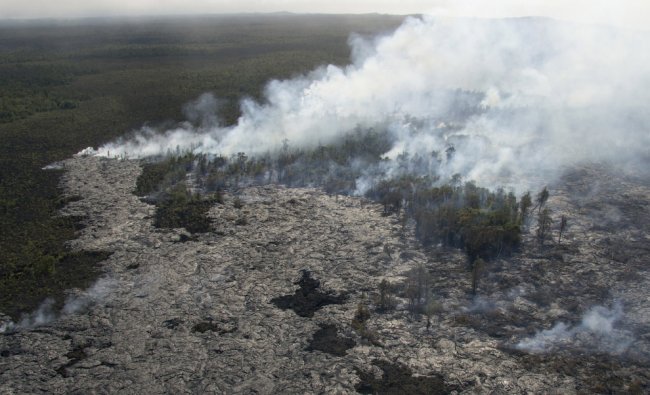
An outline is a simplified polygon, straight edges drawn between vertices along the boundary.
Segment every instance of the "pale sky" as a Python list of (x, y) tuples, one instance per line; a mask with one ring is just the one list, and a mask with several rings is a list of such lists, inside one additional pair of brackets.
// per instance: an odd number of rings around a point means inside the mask
[(210, 13), (265, 12), (288, 11), (298, 13), (377, 13), (400, 14), (426, 13), (434, 15), (488, 17), (536, 16), (546, 16), (558, 19), (608, 24), (623, 27), (647, 29), (650, 24), (650, 0), (329, 0), (325, 1), (303, 0), (22, 0), (0, 0), (0, 18), (64, 18), (93, 16), (197, 14)]

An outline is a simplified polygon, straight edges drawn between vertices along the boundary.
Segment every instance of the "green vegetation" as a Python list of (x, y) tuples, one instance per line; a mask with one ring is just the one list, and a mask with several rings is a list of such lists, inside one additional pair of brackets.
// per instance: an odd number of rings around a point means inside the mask
[(223, 203), (222, 195), (218, 189), (215, 193), (205, 194), (192, 193), (186, 183), (186, 175), (194, 169), (196, 158), (192, 153), (181, 156), (169, 156), (166, 160), (143, 163), (143, 171), (137, 181), (134, 193), (139, 196), (144, 196), (148, 202), (156, 204), (157, 208), (153, 226), (161, 228), (183, 228), (192, 233), (206, 233), (212, 228), (206, 213), (214, 203)]
[(521, 222), (524, 215), (518, 209), (517, 198), (511, 193), (506, 194), (503, 190), (491, 191), (469, 182), (461, 186), (444, 186), (418, 190), (410, 203), (417, 223), (416, 230), (418, 237), (426, 244), (439, 243), (464, 249), (472, 262), (477, 258), (491, 259), (511, 252), (520, 244)]
[(210, 221), (207, 217), (207, 212), (212, 205), (216, 202), (222, 203), (220, 194), (207, 198), (190, 192), (184, 182), (179, 182), (168, 193), (164, 194), (158, 203), (154, 222), (154, 226), (161, 228), (178, 228), (183, 227), (188, 231), (192, 233), (204, 233), (210, 231), (211, 227)]
[(144, 163), (142, 174), (138, 177), (134, 193), (138, 196), (143, 196), (156, 195), (180, 182), (185, 180), (186, 174), (188, 170), (185, 164), (192, 163), (193, 157), (189, 155), (184, 157), (171, 157), (164, 161), (159, 161)]
[[(36, 243), (29, 241), (21, 250), (14, 254), (5, 254), (9, 259), (3, 262), (0, 274), (2, 281), (0, 285), (2, 290), (0, 302), (4, 308), (2, 312), (15, 318), (39, 305), (45, 298), (50, 297), (54, 299), (54, 308), (61, 308), (65, 300), (65, 290), (75, 287), (86, 288), (93, 284), (100, 272), (95, 263), (107, 258), (111, 254), (104, 252), (84, 252), (72, 253), (67, 251), (58, 253), (47, 253)], [(25, 289), (26, 285), (33, 288)]]
[(182, 105), (209, 90), (225, 101), (220, 113), (224, 123), (233, 123), (239, 115), (238, 101), (244, 97), (260, 98), (265, 84), (271, 78), (288, 78), (326, 63), (343, 64), (349, 61), (348, 35), (352, 32), (369, 35), (393, 29), (401, 23), (402, 17), (380, 16), (246, 16), (169, 18), (89, 19), (66, 21), (0, 21), (0, 235), (0, 311), (18, 319), (21, 312), (33, 309), (48, 295), (63, 295), (63, 290), (72, 287), (86, 287), (98, 274), (96, 262), (106, 257), (102, 254), (83, 254), (76, 258), (64, 246), (64, 241), (75, 238), (78, 222), (56, 216), (60, 201), (58, 182), (61, 171), (41, 171), (42, 166), (67, 158), (87, 146), (98, 146), (146, 123), (176, 122), (182, 120)]

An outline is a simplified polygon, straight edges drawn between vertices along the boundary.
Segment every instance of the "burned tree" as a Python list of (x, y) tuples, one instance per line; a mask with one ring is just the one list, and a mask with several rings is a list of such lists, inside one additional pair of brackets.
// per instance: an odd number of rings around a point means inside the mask
[(537, 195), (536, 201), (537, 205), (536, 206), (538, 209), (538, 213), (540, 213), (542, 209), (549, 197), (549, 192), (546, 186), (545, 188)]
[(532, 201), (531, 197), (530, 192), (525, 192), (527, 193), (523, 195), (520, 200), (520, 204), (519, 209), (520, 209), (519, 220), (520, 225), (525, 226), (528, 218), (529, 211), (532, 205)]
[(434, 316), (442, 311), (442, 307), (439, 302), (433, 299), (431, 299), (425, 307), (424, 310), (424, 315), (425, 313), (427, 319), (426, 326), (427, 332), (430, 330), (431, 326), (431, 320)]
[(409, 301), (409, 310), (413, 313), (418, 314), (422, 313), (424, 308), (428, 303), (430, 299), (431, 289), (431, 277), (424, 265), (420, 264), (415, 268), (411, 270), (407, 278), (405, 286), (405, 295)]
[(549, 209), (546, 208), (538, 213), (538, 220), (537, 237), (541, 247), (543, 247), (546, 239), (550, 236), (551, 226), (553, 221), (552, 220)]
[(392, 294), (392, 286), (388, 281), (384, 279), (379, 285), (379, 295), (377, 301), (377, 310), (380, 312), (386, 312), (391, 310), (395, 308), (396, 302)]
[(558, 240), (558, 245), (559, 243), (560, 245), (563, 232), (566, 230), (567, 222), (567, 217), (564, 215), (562, 215), (560, 221), (559, 233)]
[(480, 278), (485, 267), (485, 262), (481, 258), (477, 258), (472, 265), (472, 295), (476, 295), (477, 289), (479, 284)]

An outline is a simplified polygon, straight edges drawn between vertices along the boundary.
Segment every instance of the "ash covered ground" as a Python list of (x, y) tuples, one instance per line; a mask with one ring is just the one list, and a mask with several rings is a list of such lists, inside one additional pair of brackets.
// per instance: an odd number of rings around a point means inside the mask
[[(64, 311), (43, 318), (35, 314), (12, 326), (7, 318), (0, 340), (0, 392), (9, 393), (316, 393), (647, 393), (650, 379), (650, 314), (648, 307), (650, 233), (648, 229), (650, 189), (648, 179), (593, 165), (572, 168), (553, 186), (548, 204), (555, 216), (566, 215), (569, 220), (564, 236), (541, 249), (533, 236), (534, 223), (527, 228), (520, 251), (507, 258), (494, 259), (484, 269), (474, 297), (466, 255), (457, 250), (434, 246), (424, 249), (414, 237), (412, 226), (397, 214), (385, 215), (383, 206), (361, 198), (328, 195), (320, 190), (269, 185), (232, 190), (210, 208), (211, 232), (189, 235), (184, 229), (162, 230), (152, 226), (155, 208), (132, 194), (140, 171), (140, 161), (79, 157), (66, 161), (63, 186), (68, 195), (82, 197), (62, 209), (62, 215), (84, 216), (86, 226), (70, 247), (77, 250), (112, 252), (103, 264), (104, 276), (91, 289), (72, 291)], [(412, 314), (400, 287), (416, 268), (425, 268), (437, 306), (427, 314)], [(381, 280), (393, 285), (393, 309), (377, 309)]]

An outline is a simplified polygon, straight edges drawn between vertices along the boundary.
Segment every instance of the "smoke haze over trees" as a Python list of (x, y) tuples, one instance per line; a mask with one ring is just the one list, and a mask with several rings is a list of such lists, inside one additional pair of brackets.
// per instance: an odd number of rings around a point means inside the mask
[(240, 104), (242, 115), (233, 126), (223, 126), (214, 116), (220, 100), (209, 95), (203, 96), (185, 110), (190, 121), (164, 131), (146, 127), (127, 138), (103, 146), (96, 152), (101, 155), (137, 157), (154, 156), (178, 149), (227, 156), (243, 151), (248, 155), (277, 154), (287, 142), (293, 147), (308, 149), (338, 141), (355, 130), (375, 128), (385, 130), (391, 135), (392, 145), (382, 155), (390, 168), (396, 168), (398, 156), (404, 152), (425, 158), (453, 147), (453, 153), (422, 168), (423, 174), (433, 172), (446, 180), (457, 174), (484, 186), (505, 185), (522, 192), (532, 184), (540, 185), (555, 176), (567, 165), (581, 161), (608, 160), (633, 164), (648, 157), (648, 116), (642, 106), (650, 95), (642, 88), (650, 79), (648, 41), (642, 33), (605, 28), (599, 28), (535, 18), (495, 20), (461, 19), (424, 18), (410, 18), (392, 34), (370, 40), (351, 36), (352, 63), (347, 67), (324, 66), (302, 76), (287, 80), (273, 80), (266, 85), (263, 101), (243, 100)]

